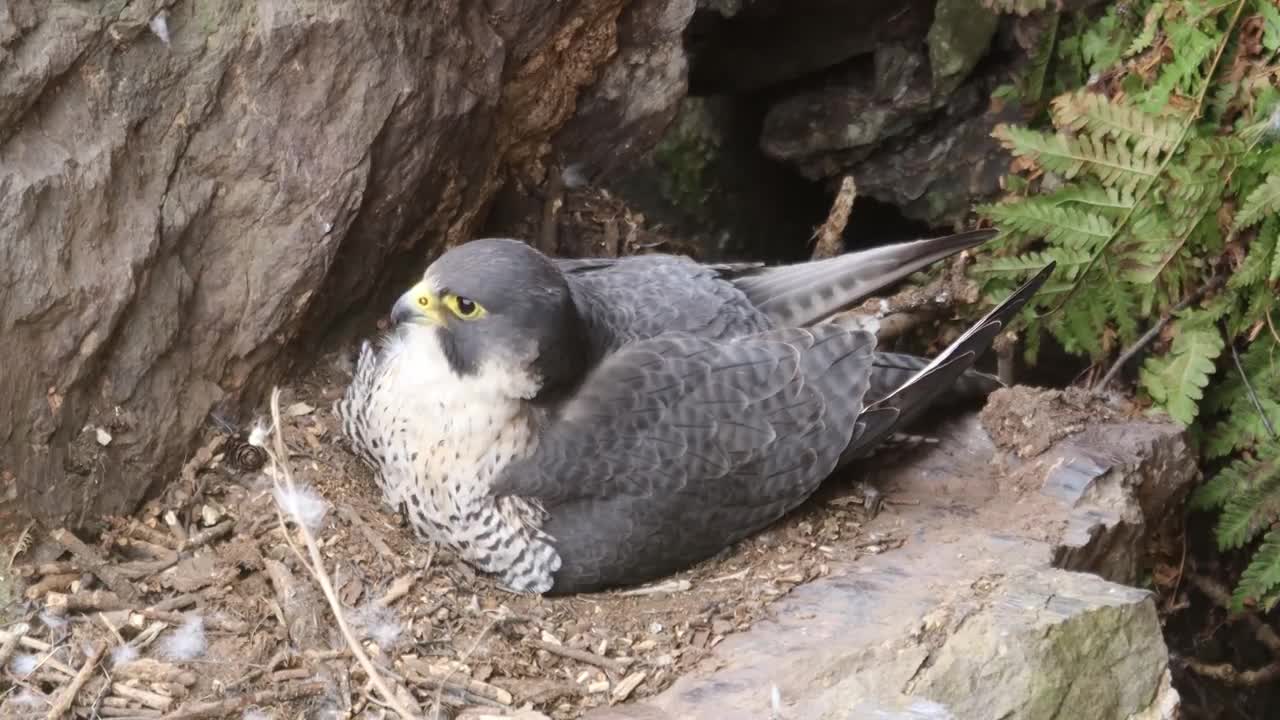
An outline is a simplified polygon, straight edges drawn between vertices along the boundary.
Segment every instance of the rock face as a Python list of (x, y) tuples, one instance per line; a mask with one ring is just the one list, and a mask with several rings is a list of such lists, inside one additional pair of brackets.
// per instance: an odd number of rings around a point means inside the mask
[[(1052, 424), (1061, 394), (1020, 389), (998, 391), (981, 418), (971, 415), (944, 425), (934, 449), (877, 474), (892, 504), (863, 531), (907, 538), (900, 548), (833, 566), (831, 575), (800, 587), (774, 605), (776, 618), (725, 639), (701, 667), (649, 702), (588, 715), (599, 720), (749, 717), (805, 718), (844, 717), (970, 719), (1000, 718), (1106, 720), (1174, 718), (1178, 694), (1169, 685), (1168, 655), (1152, 595), (1129, 586), (1137, 581), (1143, 547), (1188, 489), (1198, 472), (1178, 427), (1094, 416), (1091, 429)], [(1032, 457), (1020, 458), (1016, 450), (1043, 436), (1059, 437)], [(1012, 432), (1020, 416), (1041, 418)], [(1005, 416), (1000, 408), (1016, 408), (1031, 414)], [(774, 686), (781, 706), (772, 706)]]
[[(678, 39), (693, 0), (581, 0), (551, 3), (528, 0), (334, 3), (309, 0), (137, 0), (125, 4), (12, 0), (0, 6), (0, 368), (0, 530), (30, 516), (77, 525), (105, 513), (127, 511), (171, 476), (212, 410), (234, 421), (280, 371), (298, 341), (324, 332), (338, 315), (370, 303), (385, 266), (419, 267), (429, 253), (473, 234), (505, 177), (537, 177), (559, 132), (570, 122), (581, 138), (608, 126), (611, 145), (630, 135), (657, 134), (683, 93), (683, 58)], [(625, 160), (626, 148), (608, 147), (610, 154)]]

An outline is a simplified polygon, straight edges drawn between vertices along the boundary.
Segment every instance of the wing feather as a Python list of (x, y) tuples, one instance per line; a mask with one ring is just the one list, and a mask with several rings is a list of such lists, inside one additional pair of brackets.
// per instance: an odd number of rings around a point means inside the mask
[(508, 467), (495, 482), (495, 493), (532, 497), (550, 512), (545, 531), (552, 536), (563, 562), (556, 580), (556, 591), (584, 591), (610, 585), (641, 582), (699, 561), (771, 522), (806, 499), (830, 473), (850, 439), (868, 387), (875, 338), (869, 333), (825, 325), (813, 328), (775, 331), (724, 341), (673, 333), (630, 344), (601, 363), (545, 432), (534, 455)]

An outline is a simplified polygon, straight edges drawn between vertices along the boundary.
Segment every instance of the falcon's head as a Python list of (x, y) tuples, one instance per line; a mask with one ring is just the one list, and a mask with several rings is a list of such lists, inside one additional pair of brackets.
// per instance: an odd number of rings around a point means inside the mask
[(464, 379), (477, 375), (483, 369), (497, 367), (507, 372), (524, 373), (540, 393), (576, 384), (585, 371), (588, 353), (586, 329), (566, 278), (549, 258), (520, 241), (503, 239), (480, 239), (452, 248), (428, 266), (421, 281), (402, 294), (393, 307), (392, 319), (403, 338), (425, 332), (435, 336), (453, 374)]

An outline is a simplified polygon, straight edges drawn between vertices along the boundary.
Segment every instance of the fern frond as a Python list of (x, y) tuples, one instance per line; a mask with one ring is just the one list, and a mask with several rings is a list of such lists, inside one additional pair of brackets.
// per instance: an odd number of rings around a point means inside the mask
[(1269, 215), (1273, 215), (1280, 211), (1280, 174), (1272, 174), (1267, 176), (1263, 183), (1255, 188), (1246, 198), (1235, 218), (1233, 229), (1237, 231), (1250, 227)]
[(983, 5), (998, 12), (1024, 16), (1047, 8), (1050, 0), (983, 0)]
[(1021, 127), (1001, 124), (992, 133), (1014, 156), (1027, 157), (1048, 170), (1062, 174), (1067, 179), (1072, 179), (1086, 169), (1106, 186), (1118, 186), (1130, 192), (1140, 183), (1156, 178), (1159, 171), (1159, 163), (1142, 154), (1135, 155), (1124, 143), (1112, 142), (1086, 135), (1071, 137), (1060, 133), (1048, 134)]
[(1156, 402), (1177, 421), (1185, 425), (1193, 423), (1199, 411), (1199, 402), (1203, 397), (1204, 390), (1215, 371), (1215, 362), (1224, 348), (1222, 337), (1215, 329), (1197, 328), (1185, 317), (1176, 324), (1178, 333), (1169, 351), (1165, 356), (1148, 358), (1140, 373), (1142, 385)]
[(1144, 18), (1143, 28), (1130, 44), (1124, 53), (1124, 57), (1132, 57), (1148, 49), (1154, 41), (1160, 22), (1165, 10), (1165, 2), (1155, 2), (1147, 11)]
[(1268, 53), (1275, 53), (1280, 51), (1280, 10), (1271, 2), (1262, 2), (1257, 5), (1257, 9), (1264, 21), (1264, 29), (1262, 41), (1263, 47)]
[(1239, 290), (1269, 280), (1272, 271), (1275, 252), (1276, 236), (1273, 232), (1262, 232), (1250, 243), (1245, 260), (1228, 281), (1227, 288), (1234, 290)]
[[(1069, 275), (1072, 269), (1077, 269), (1089, 262), (1090, 254), (1086, 251), (1076, 251), (1056, 248), (1050, 251), (1029, 253), (1013, 257), (988, 257), (973, 268), (973, 272), (983, 274), (1019, 275), (1040, 270), (1051, 261), (1057, 262), (1058, 268), (1054, 275)], [(1042, 289), (1037, 295), (1044, 294)]]
[(1071, 93), (1061, 95), (1052, 102), (1054, 124), (1061, 129), (1077, 133), (1088, 133), (1097, 138), (1109, 138), (1122, 142), (1132, 142), (1134, 153), (1154, 161), (1159, 153), (1172, 151), (1181, 139), (1183, 116), (1158, 116), (1146, 113), (1124, 101), (1108, 99), (1105, 95), (1081, 89)]
[(1065, 207), (1041, 200), (1028, 200), (1020, 203), (991, 206), (984, 213), (1003, 229), (1009, 229), (1035, 236), (1042, 236), (1057, 244), (1090, 250), (1110, 237), (1114, 231), (1113, 223), (1105, 217), (1080, 209)]
[(1224, 550), (1236, 549), (1243, 546), (1280, 519), (1280, 452), (1274, 445), (1257, 458), (1246, 458), (1235, 461), (1220, 473), (1226, 476), (1224, 488), (1226, 496), (1219, 522), (1215, 530), (1218, 546)]
[(1261, 600), (1280, 584), (1280, 527), (1273, 527), (1266, 535), (1242, 575), (1232, 597), (1233, 609), (1238, 611), (1243, 609), (1248, 600)]
[(1146, 95), (1145, 109), (1153, 113), (1165, 107), (1174, 91), (1189, 92), (1201, 81), (1201, 70), (1207, 60), (1213, 56), (1218, 46), (1218, 38), (1210, 35), (1188, 21), (1171, 24), (1169, 46), (1173, 55), (1171, 60), (1163, 65), (1158, 78)]

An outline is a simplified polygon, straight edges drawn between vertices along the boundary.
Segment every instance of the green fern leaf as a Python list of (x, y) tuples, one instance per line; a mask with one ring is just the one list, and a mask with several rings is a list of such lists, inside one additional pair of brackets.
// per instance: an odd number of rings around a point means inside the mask
[(1050, 0), (983, 0), (983, 4), (987, 7), (1002, 13), (1016, 14), (1021, 16), (1025, 16), (1038, 11), (1046, 9)]
[(1061, 129), (1077, 133), (1087, 132), (1100, 139), (1110, 138), (1123, 142), (1132, 142), (1137, 155), (1153, 160), (1161, 153), (1173, 150), (1181, 139), (1183, 118), (1171, 115), (1157, 116), (1146, 113), (1124, 102), (1111, 100), (1104, 95), (1083, 89), (1056, 97), (1052, 103), (1054, 124)]
[(1060, 133), (1048, 134), (1020, 127), (1001, 124), (991, 133), (1016, 156), (1032, 159), (1048, 170), (1062, 174), (1067, 179), (1071, 179), (1087, 169), (1106, 186), (1118, 186), (1130, 192), (1139, 184), (1157, 177), (1159, 163), (1144, 155), (1135, 155), (1122, 143), (1109, 142), (1086, 135), (1071, 137)]
[(1131, 57), (1147, 50), (1153, 43), (1159, 26), (1159, 22), (1164, 14), (1165, 8), (1165, 2), (1156, 2), (1148, 9), (1144, 19), (1143, 28), (1130, 44), (1124, 53), (1124, 57)]
[(1250, 227), (1267, 216), (1280, 212), (1280, 174), (1272, 174), (1267, 176), (1263, 183), (1250, 192), (1236, 216), (1233, 227), (1237, 231)]
[(1232, 598), (1233, 609), (1241, 611), (1249, 600), (1261, 600), (1280, 584), (1280, 527), (1276, 527), (1267, 532), (1249, 564), (1243, 572)]
[(1029, 199), (1016, 203), (991, 206), (986, 214), (1003, 229), (1010, 229), (1030, 235), (1044, 237), (1056, 244), (1088, 249), (1092, 249), (1109, 239), (1114, 232), (1114, 226), (1107, 218), (1084, 210), (1060, 206), (1041, 200)]
[(1257, 4), (1257, 9), (1264, 21), (1264, 30), (1262, 43), (1265, 50), (1272, 54), (1280, 50), (1280, 11), (1272, 2), (1262, 2)]
[(1222, 337), (1216, 330), (1192, 328), (1185, 318), (1178, 325), (1178, 333), (1168, 354), (1163, 357), (1149, 358), (1140, 372), (1142, 383), (1152, 397), (1177, 421), (1185, 425), (1193, 423), (1198, 413), (1198, 405), (1203, 396), (1203, 392), (1215, 370), (1214, 360), (1220, 355), (1224, 347)]

